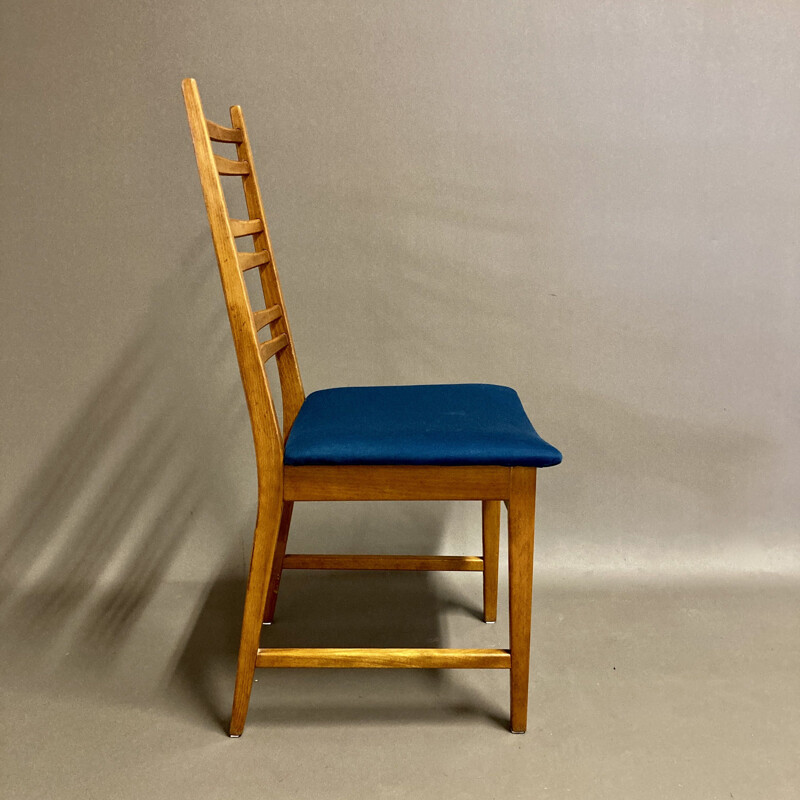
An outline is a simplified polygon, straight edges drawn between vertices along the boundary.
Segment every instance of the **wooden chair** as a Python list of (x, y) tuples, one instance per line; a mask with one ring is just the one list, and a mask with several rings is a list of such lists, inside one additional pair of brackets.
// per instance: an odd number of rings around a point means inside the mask
[[(526, 731), (528, 695), (536, 469), (560, 463), (561, 454), (537, 436), (514, 390), (486, 385), (371, 387), (332, 389), (305, 395), (272, 250), (244, 118), (240, 106), (230, 107), (230, 128), (205, 119), (195, 81), (187, 78), (182, 85), (195, 153), (253, 432), (258, 474), (258, 510), (244, 609), (230, 731), (232, 738), (242, 734), (256, 667), (483, 668), (510, 669), (512, 733)], [(260, 648), (261, 625), (272, 622), (282, 569), (347, 569), (483, 571), (484, 621), (496, 620), (500, 511), (501, 500), (508, 506), (510, 625), (510, 649)], [(482, 500), (483, 557), (340, 555), (299, 555), (285, 554), (293, 505), (297, 501), (340, 501), (347, 500)], [(242, 180), (249, 220), (230, 219), (219, 176), (239, 176)], [(281, 433), (264, 364), (275, 356), (283, 405), (283, 427)], [(253, 311), (244, 279), (245, 270), (258, 269), (266, 307)], [(235, 145), (235, 159), (214, 154), (212, 141)], [(254, 252), (238, 252), (236, 238), (253, 237)], [(269, 338), (261, 342), (259, 333), (268, 327)]]

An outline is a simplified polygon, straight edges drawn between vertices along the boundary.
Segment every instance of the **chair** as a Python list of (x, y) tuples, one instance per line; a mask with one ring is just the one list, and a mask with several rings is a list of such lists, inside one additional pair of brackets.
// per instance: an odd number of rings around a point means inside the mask
[[(258, 473), (258, 510), (245, 600), (230, 730), (230, 737), (242, 735), (256, 667), (427, 668), (510, 669), (511, 732), (524, 733), (527, 723), (536, 469), (560, 463), (561, 454), (537, 435), (513, 389), (482, 384), (337, 388), (305, 395), (272, 250), (244, 118), (240, 106), (230, 108), (230, 128), (205, 119), (195, 81), (187, 78), (182, 85), (195, 153), (253, 433)], [(283, 569), (346, 569), (483, 571), (484, 621), (496, 620), (501, 501), (508, 506), (510, 645), (508, 649), (260, 648), (261, 625), (272, 623)], [(308, 555), (285, 554), (294, 502), (343, 500), (478, 500), (482, 501), (483, 556), (446, 556)], [(230, 219), (219, 176), (241, 177), (249, 220)], [(283, 428), (279, 425), (265, 369), (266, 360), (276, 357), (283, 410)], [(266, 307), (253, 311), (244, 279), (244, 271), (258, 269)], [(211, 142), (235, 145), (235, 159), (215, 154)], [(253, 236), (254, 252), (239, 252), (235, 239)]]

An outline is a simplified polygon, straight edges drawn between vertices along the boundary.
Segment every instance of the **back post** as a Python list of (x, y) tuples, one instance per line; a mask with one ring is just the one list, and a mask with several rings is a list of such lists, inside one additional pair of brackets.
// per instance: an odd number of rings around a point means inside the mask
[(242, 109), (239, 105), (230, 107), (231, 122), (234, 128), (242, 131), (242, 141), (236, 145), (239, 160), (250, 164), (250, 173), (243, 176), (243, 185), (248, 213), (251, 220), (259, 220), (262, 229), (254, 234), (254, 245), (256, 252), (265, 251), (269, 253), (269, 261), (259, 268), (260, 281), (267, 309), (278, 306), (281, 314), (269, 322), (272, 337), (286, 336), (288, 345), (277, 352), (276, 359), (281, 389), (283, 412), (283, 435), (285, 441), (304, 400), (305, 396), (281, 287), (276, 267), (253, 157)]
[[(261, 488), (274, 482), (282, 467), (283, 443), (305, 397), (272, 250), (249, 142), (241, 110), (238, 106), (231, 108), (231, 128), (222, 126), (205, 118), (196, 83), (193, 79), (185, 79), (182, 86), (197, 164), (253, 432)], [(234, 174), (242, 178), (249, 220), (230, 219), (220, 177)], [(264, 364), (271, 356), (276, 356), (283, 404), (283, 437), (279, 426)], [(253, 311), (244, 278), (244, 272), (257, 267), (266, 308)], [(214, 153), (212, 141), (236, 145), (237, 160), (229, 159)], [(238, 252), (236, 238), (254, 236), (254, 253)], [(259, 342), (259, 331), (268, 327), (271, 338)]]

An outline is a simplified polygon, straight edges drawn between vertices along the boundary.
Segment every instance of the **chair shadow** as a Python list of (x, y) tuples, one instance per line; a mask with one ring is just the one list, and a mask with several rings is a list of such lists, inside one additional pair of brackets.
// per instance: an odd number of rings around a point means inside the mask
[[(80, 652), (99, 672), (106, 670), (161, 585), (185, 541), (195, 532), (198, 515), (209, 515), (229, 527), (244, 518), (228, 498), (232, 491), (218, 465), (230, 457), (230, 439), (248, 434), (244, 402), (233, 369), (230, 382), (204, 380), (204, 370), (230, 360), (231, 350), (226, 318), (205, 234), (197, 237), (184, 260), (154, 294), (153, 303), (101, 381), (91, 391), (65, 431), (43, 460), (43, 466), (22, 489), (2, 522), (6, 537), (0, 552), (0, 615), (6, 647), (22, 642), (49, 655), (48, 669), (58, 668), (58, 652)], [(44, 672), (46, 659), (32, 659)], [(202, 338), (192, 334), (193, 327), (203, 331)]]
[[(475, 612), (452, 598), (425, 572), (320, 571), (288, 570), (284, 573), (274, 624), (262, 628), (261, 647), (447, 647), (440, 621), (455, 604), (471, 615)], [(273, 670), (257, 670), (247, 724), (296, 725), (440, 721), (477, 717), (507, 728), (507, 721), (497, 708), (461, 687), (442, 670)], [(184, 715), (188, 706), (203, 723), (227, 732), (235, 673), (244, 595), (244, 581), (224, 573), (212, 585), (198, 609), (195, 622), (176, 665), (166, 693)], [(386, 702), (386, 696), (398, 697), (398, 703)]]
[[(104, 700), (140, 702), (154, 673), (157, 693), (175, 691), (206, 720), (226, 723), (235, 669), (249, 542), (243, 546), (240, 569), (232, 575), (229, 566), (248, 537), (254, 511), (233, 479), (243, 452), (252, 453), (249, 425), (219, 287), (205, 230), (154, 295), (152, 305), (42, 461), (43, 467), (28, 480), (1, 521), (6, 534), (0, 548), (0, 647), (4, 669), (13, 669), (28, 688), (37, 682), (49, 693), (51, 676), (59, 675), (59, 691), (88, 692)], [(264, 645), (409, 646), (437, 647), (444, 640), (439, 619), (454, 607), (480, 620), (480, 610), (448, 598), (425, 573), (313, 573), (295, 571), (285, 576), (275, 624), (265, 634)], [(437, 553), (448, 515), (445, 504), (300, 504), (295, 513), (290, 550), (334, 552), (332, 532), (349, 552), (397, 552), (400, 533), (407, 553)], [(371, 684), (404, 698), (402, 703), (311, 707), (262, 702), (263, 688), (290, 698), (289, 687), (314, 687), (319, 670), (276, 671), (254, 691), (252, 720), (262, 718), (260, 708), (270, 705), (269, 719), (288, 724), (295, 719), (321, 722), (348, 719), (424, 719), (469, 714), (493, 718), (473, 696), (455, 697), (446, 673), (423, 670), (372, 670)], [(205, 572), (221, 576), (207, 585), (194, 574), (187, 582), (182, 558), (204, 530), (236, 530), (235, 536), (214, 538), (215, 551), (204, 548)], [(163, 599), (181, 592), (183, 587), (202, 596), (185, 625)], [(149, 648), (125, 667), (124, 651), (138, 644), (136, 636)], [(344, 682), (351, 671), (326, 670), (326, 681)], [(176, 662), (168, 656), (183, 631), (186, 638)], [(333, 696), (353, 697), (353, 689)], [(124, 672), (130, 686), (118, 680)]]

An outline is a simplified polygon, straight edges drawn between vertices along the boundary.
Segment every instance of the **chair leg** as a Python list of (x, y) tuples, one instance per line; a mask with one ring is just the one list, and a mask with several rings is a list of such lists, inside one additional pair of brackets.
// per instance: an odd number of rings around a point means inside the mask
[(511, 483), (508, 520), (509, 524), (509, 603), (511, 668), (510, 672), (511, 696), (511, 732), (524, 733), (527, 727), (528, 687), (529, 681), (532, 585), (536, 475), (536, 468), (513, 467), (511, 473)]
[(278, 535), (266, 597), (266, 601), (263, 616), (263, 624), (269, 624), (273, 622), (278, 593), (283, 569), (283, 560), (285, 555), (294, 502), (285, 500), (283, 507)]
[(494, 500), (483, 500), (482, 505), (483, 568), (483, 589), (484, 621), (488, 623), (495, 623), (497, 616), (498, 570), (499, 563), (500, 513), (500, 501)]
[(233, 737), (239, 737), (243, 730), (247, 714), (252, 687), (257, 654), (259, 648), (260, 636), (267, 585), (267, 575), (271, 573), (272, 561), (276, 546), (283, 504), (280, 499), (272, 503), (265, 503), (264, 507), (260, 508), (256, 525), (245, 601), (233, 703), (229, 734)]

